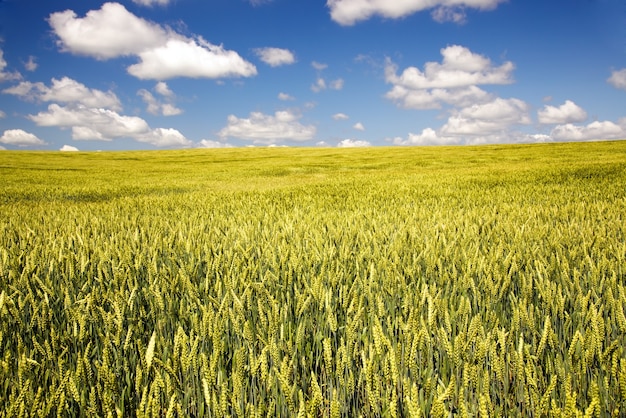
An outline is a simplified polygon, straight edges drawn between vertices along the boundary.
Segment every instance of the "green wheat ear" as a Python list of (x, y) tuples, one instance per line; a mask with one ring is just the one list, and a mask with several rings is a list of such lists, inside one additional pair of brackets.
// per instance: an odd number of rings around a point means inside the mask
[(149, 370), (151, 366), (153, 360), (156, 341), (156, 331), (154, 331), (149, 341), (148, 345), (146, 349), (145, 356), (146, 370)]

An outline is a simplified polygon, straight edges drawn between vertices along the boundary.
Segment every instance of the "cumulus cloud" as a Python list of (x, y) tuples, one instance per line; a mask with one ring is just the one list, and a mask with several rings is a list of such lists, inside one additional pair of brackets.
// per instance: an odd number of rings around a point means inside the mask
[(116, 110), (121, 110), (122, 107), (119, 98), (111, 91), (105, 92), (95, 89), (90, 89), (83, 84), (76, 81), (68, 77), (63, 77), (61, 80), (53, 78), (49, 87), (40, 82), (35, 83), (24, 81), (13, 87), (3, 90), (3, 93), (14, 95), (27, 100), (36, 100), (46, 102), (53, 102), (81, 104), (90, 107), (106, 107)]
[(228, 116), (228, 125), (221, 130), (218, 135), (222, 138), (232, 137), (247, 140), (252, 140), (256, 144), (262, 144), (269, 145), (283, 140), (302, 141), (308, 140), (313, 138), (316, 132), (315, 126), (311, 125), (304, 125), (299, 122), (300, 116), (289, 110), (278, 111), (273, 115), (267, 115), (260, 112), (252, 112), (248, 118), (239, 118), (234, 115)]
[(292, 64), (296, 62), (295, 56), (290, 50), (286, 49), (271, 47), (267, 47), (263, 48), (258, 48), (254, 50), (258, 57), (265, 63), (273, 67)]
[(284, 101), (292, 101), (296, 99), (292, 96), (286, 93), (280, 92), (278, 95), (278, 99)]
[(343, 113), (337, 113), (331, 116), (335, 120), (345, 120), (349, 119), (349, 116)]
[(440, 88), (434, 89), (415, 90), (399, 85), (395, 85), (392, 89), (385, 94), (386, 98), (394, 102), (400, 107), (408, 109), (440, 109), (443, 103), (457, 107), (465, 107), (475, 103), (485, 102), (493, 99), (492, 95), (476, 86), (447, 89)]
[(137, 54), (140, 59), (139, 63), (131, 65), (128, 69), (129, 74), (141, 79), (148, 79), (163, 80), (178, 77), (201, 78), (248, 77), (257, 74), (255, 66), (242, 58), (234, 51), (227, 50), (220, 46), (210, 44), (200, 37), (196, 39), (171, 39), (161, 46), (143, 51)]
[(157, 24), (138, 17), (129, 12), (124, 6), (118, 3), (109, 2), (102, 5), (100, 9), (88, 11), (84, 18), (79, 18), (73, 10), (52, 13), (47, 20), (58, 38), (57, 44), (63, 51), (81, 55), (91, 56), (101, 60), (124, 56), (135, 55), (143, 51), (161, 46), (167, 42), (168, 38), (176, 36), (171, 30), (164, 28)]
[(587, 117), (587, 113), (572, 101), (567, 100), (564, 104), (558, 107), (545, 105), (543, 109), (538, 112), (538, 121), (542, 124), (563, 124), (575, 122), (583, 122)]
[(521, 135), (513, 130), (516, 126), (531, 124), (528, 104), (521, 100), (513, 98), (508, 99), (496, 98), (489, 102), (476, 104), (454, 111), (445, 124), (437, 130), (429, 127), (424, 129), (418, 134), (410, 133), (406, 139), (399, 137), (390, 140), (394, 145), (446, 145), (479, 144), (503, 142), (523, 142)]
[(148, 91), (144, 89), (140, 89), (137, 93), (147, 105), (146, 111), (151, 114), (155, 115), (172, 116), (181, 114), (182, 110), (178, 108), (172, 103), (163, 103), (156, 98)]
[(28, 71), (35, 71), (38, 67), (38, 65), (35, 57), (31, 55), (30, 57), (29, 55), (28, 61), (24, 63), (25, 69)]
[(398, 76), (398, 67), (388, 59), (386, 64), (385, 73), (386, 82), (393, 85), (392, 89), (386, 94), (387, 98), (406, 108), (423, 109), (439, 108), (442, 103), (457, 105), (467, 104), (473, 102), (490, 100), (491, 96), (476, 86), (489, 84), (491, 85), (508, 84), (513, 82), (512, 73), (515, 67), (513, 63), (508, 61), (499, 66), (494, 66), (489, 58), (479, 55), (460, 45), (453, 45), (441, 49), (442, 62), (426, 62), (423, 71), (415, 67), (408, 67)]
[(159, 94), (165, 97), (170, 98), (175, 97), (174, 93), (170, 89), (166, 82), (160, 81), (155, 86), (155, 91)]
[(620, 125), (610, 121), (595, 121), (586, 125), (575, 125), (570, 123), (556, 126), (550, 133), (550, 137), (555, 141), (583, 141), (592, 140), (615, 139), (622, 139), (626, 138), (626, 121), (620, 121)]
[(315, 83), (311, 85), (311, 90), (317, 93), (324, 90), (328, 89), (335, 90), (341, 90), (344, 85), (344, 80), (340, 78), (327, 83), (325, 79), (321, 77), (318, 77)]
[(160, 147), (179, 147), (184, 146), (184, 147), (192, 145), (192, 144), (182, 133), (175, 129), (171, 128), (157, 128), (136, 136), (133, 138), (140, 142), (148, 143)]
[[(406, 139), (399, 137), (388, 140), (395, 145), (472, 145), (492, 143), (534, 143), (622, 139), (626, 139), (626, 117), (616, 123), (611, 121), (596, 121), (586, 125), (577, 125), (569, 123), (556, 126), (549, 134), (528, 134), (513, 129), (515, 108), (524, 107), (519, 104), (510, 103), (510, 109), (502, 113), (500, 120), (509, 120), (508, 124), (503, 122), (499, 127), (491, 123), (487, 123), (483, 120), (475, 120), (465, 125), (460, 123), (457, 117), (451, 117), (446, 125), (439, 129), (426, 128), (419, 134), (409, 133)], [(518, 123), (527, 123), (527, 118), (523, 114), (518, 117)]]
[(63, 145), (59, 150), (59, 151), (64, 152), (76, 152), (80, 150), (76, 147), (68, 145)]
[(311, 90), (316, 93), (326, 89), (327, 87), (325, 80), (323, 78), (319, 77), (314, 84), (311, 85)]
[(46, 143), (33, 134), (25, 131), (21, 129), (12, 129), (8, 130), (5, 130), (2, 136), (0, 136), (0, 143), (10, 145), (14, 145), (22, 147), (32, 146), (45, 145)]
[(409, 145), (416, 146), (439, 145), (458, 145), (461, 141), (461, 137), (446, 137), (442, 136), (432, 128), (424, 128), (420, 134), (409, 133), (407, 139), (399, 137), (394, 138), (391, 142), (395, 145)]
[(321, 71), (329, 67), (328, 66), (328, 65), (324, 63), (320, 63), (316, 61), (312, 61), (311, 66), (315, 69), (319, 71)]
[(33, 121), (40, 126), (52, 126), (64, 128), (71, 128), (73, 140), (97, 140), (108, 141), (118, 138), (128, 138), (158, 146), (188, 146), (192, 143), (176, 129), (150, 128), (146, 121), (138, 117), (121, 115), (112, 110), (100, 108), (89, 108), (82, 105), (72, 106), (61, 106), (57, 104), (50, 104), (47, 110), (34, 115), (29, 115), (29, 119)]
[(361, 131), (365, 131), (365, 127), (364, 126), (361, 122), (357, 122), (357, 123), (353, 125), (353, 129)]
[(360, 21), (366, 20), (376, 15), (386, 18), (402, 18), (414, 13), (434, 8), (433, 17), (439, 21), (445, 21), (449, 20), (456, 21), (462, 19), (456, 15), (462, 15), (464, 21), (464, 8), (471, 8), (481, 10), (491, 10), (506, 0), (406, 0), (400, 1), (378, 0), (327, 0), (327, 6), (329, 7), (332, 20), (342, 25), (353, 25)]
[(386, 67), (386, 78), (388, 82), (414, 89), (451, 88), (483, 84), (508, 84), (513, 82), (511, 74), (514, 69), (514, 64), (509, 61), (497, 67), (493, 65), (490, 59), (479, 54), (474, 53), (467, 48), (459, 45), (451, 45), (440, 50), (443, 59), (441, 63), (433, 62), (426, 62), (423, 72), (415, 67), (407, 67), (400, 76), (396, 75), (396, 67), (388, 60)]
[(464, 8), (456, 7), (440, 6), (431, 12), (432, 19), (439, 23), (450, 22), (461, 24), (466, 23), (466, 14)]
[(371, 143), (367, 141), (363, 140), (351, 139), (344, 139), (337, 144), (337, 147), (344, 148), (362, 147), (366, 147), (371, 146)]
[(203, 148), (230, 148), (234, 147), (233, 145), (229, 143), (211, 140), (204, 139), (199, 142), (198, 147)]
[(0, 82), (19, 80), (22, 78), (21, 74), (18, 72), (6, 72), (5, 69), (7, 67), (7, 63), (3, 56), (4, 54), (3, 50), (0, 49)]
[(607, 82), (616, 88), (624, 90), (626, 90), (626, 68), (619, 70), (614, 70), (611, 75), (607, 80)]
[(476, 104), (462, 109), (450, 117), (447, 122), (441, 129), (441, 133), (445, 136), (483, 136), (498, 133), (505, 133), (512, 125), (528, 124), (532, 123), (528, 114), (529, 106), (523, 101), (515, 98), (507, 99), (497, 98), (490, 102), (482, 104)]
[(57, 44), (62, 51), (89, 56), (102, 60), (123, 56), (136, 56), (140, 61), (128, 67), (129, 74), (141, 79), (163, 80), (175, 77), (208, 78), (237, 77), (248, 77), (256, 74), (256, 68), (234, 51), (226, 50), (223, 46), (213, 45), (199, 36), (190, 38), (177, 33), (171, 29), (138, 17), (131, 13), (122, 4), (109, 2), (102, 5), (101, 9), (88, 11), (85, 17), (78, 17), (74, 11), (68, 10), (51, 14), (47, 20), (58, 38)]

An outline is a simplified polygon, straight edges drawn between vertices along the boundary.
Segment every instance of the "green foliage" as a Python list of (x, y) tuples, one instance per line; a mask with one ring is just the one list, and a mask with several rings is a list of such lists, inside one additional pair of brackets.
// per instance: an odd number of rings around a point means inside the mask
[(366, 417), (471, 416), (624, 416), (626, 406), (626, 142), (443, 148), (293, 149), (251, 149), (62, 154), (0, 151), (0, 416), (24, 416)]

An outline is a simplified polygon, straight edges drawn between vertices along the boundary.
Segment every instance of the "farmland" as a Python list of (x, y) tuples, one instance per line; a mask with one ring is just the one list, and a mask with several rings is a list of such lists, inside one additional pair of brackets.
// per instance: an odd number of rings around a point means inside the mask
[(626, 142), (613, 142), (465, 147), (332, 149), (278, 148), (86, 153), (0, 151), (0, 416), (354, 417), (626, 416)]

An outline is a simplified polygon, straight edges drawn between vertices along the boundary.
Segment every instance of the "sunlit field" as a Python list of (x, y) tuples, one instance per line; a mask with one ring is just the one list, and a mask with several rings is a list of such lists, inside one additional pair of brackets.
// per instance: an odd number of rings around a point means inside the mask
[(189, 417), (593, 417), (626, 416), (626, 141), (592, 143), (459, 147), (332, 149), (278, 148), (86, 153), (0, 151), (0, 417), (21, 417)]

